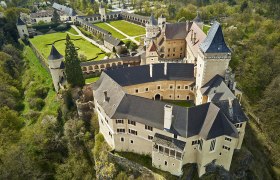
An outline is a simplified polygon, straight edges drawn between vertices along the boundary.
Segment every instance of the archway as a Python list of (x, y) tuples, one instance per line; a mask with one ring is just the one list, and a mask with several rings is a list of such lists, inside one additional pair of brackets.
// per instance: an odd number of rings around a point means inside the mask
[(161, 98), (160, 94), (156, 94), (154, 100), (161, 100)]

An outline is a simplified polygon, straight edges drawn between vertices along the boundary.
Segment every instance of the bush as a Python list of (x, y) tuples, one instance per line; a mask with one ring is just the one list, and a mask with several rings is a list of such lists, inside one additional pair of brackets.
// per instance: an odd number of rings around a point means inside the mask
[(43, 99), (39, 98), (32, 98), (29, 103), (31, 109), (35, 109), (36, 110), (41, 111), (45, 105), (45, 103)]
[(35, 93), (35, 96), (39, 98), (44, 99), (47, 97), (49, 91), (49, 87), (41, 87), (37, 89), (36, 89), (34, 93)]

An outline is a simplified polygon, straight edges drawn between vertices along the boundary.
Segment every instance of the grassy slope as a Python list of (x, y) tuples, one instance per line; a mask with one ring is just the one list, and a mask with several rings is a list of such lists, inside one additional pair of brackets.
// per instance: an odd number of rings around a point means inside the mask
[(111, 33), (113, 37), (120, 39), (122, 39), (126, 38), (126, 37), (112, 28), (106, 24), (102, 22), (101, 23), (97, 23), (93, 24)]
[[(42, 54), (45, 58), (47, 58), (49, 54), (51, 47), (51, 45), (45, 45), (47, 44), (51, 44), (55, 41), (61, 39), (65, 39), (66, 37), (66, 33), (62, 32), (58, 32), (58, 33), (47, 34), (45, 35), (37, 36), (32, 39), (30, 39), (31, 41), (37, 48)], [(87, 59), (91, 59), (97, 56), (97, 53), (101, 53), (102, 51), (97, 47), (93, 45), (87, 41), (83, 39), (73, 41), (75, 46), (80, 49), (78, 49), (79, 56), (81, 54), (86, 55)], [(65, 40), (54, 43), (56, 44), (55, 45), (55, 46), (59, 52), (63, 55), (65, 54)], [(96, 60), (100, 60), (104, 58), (105, 56), (104, 54), (100, 54)], [(78, 39), (81, 37), (77, 36), (74, 36), (70, 35), (71, 40), (72, 39)]]
[(135, 24), (122, 20), (120, 21), (112, 21), (108, 23), (113, 26), (126, 34), (130, 36), (136, 36), (145, 34), (145, 28)]
[(69, 32), (75, 35), (78, 35), (78, 33), (75, 29), (71, 27), (68, 31)]
[(95, 82), (100, 78), (98, 77), (91, 77), (93, 78), (88, 78), (85, 80), (86, 84), (89, 84)]
[(34, 90), (38, 88), (39, 87), (49, 87), (49, 91), (47, 97), (43, 100), (45, 101), (45, 105), (41, 112), (41, 117), (46, 114), (51, 114), (55, 115), (60, 104), (58, 100), (56, 98), (56, 94), (53, 88), (52, 81), (50, 74), (42, 67), (39, 61), (30, 47), (26, 46), (24, 49), (24, 56), (26, 63), (26, 69), (23, 75), (23, 87), (25, 90), (25, 97), (24, 102), (25, 108), (22, 114), (26, 114), (30, 112), (30, 110), (28, 100), (33, 96)]

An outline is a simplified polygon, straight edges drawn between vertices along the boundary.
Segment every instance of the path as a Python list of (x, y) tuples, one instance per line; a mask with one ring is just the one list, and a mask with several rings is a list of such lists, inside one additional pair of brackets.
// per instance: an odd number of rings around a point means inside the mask
[(111, 25), (105, 22), (105, 24), (109, 26), (118, 32), (126, 37), (126, 39), (128, 39), (134, 42), (138, 45), (141, 44), (133, 38), (134, 37), (129, 36), (118, 29)]
[(75, 25), (71, 25), (71, 27), (75, 29), (81, 37), (82, 37), (86, 40), (98, 47), (107, 53), (110, 53), (111, 51), (103, 45), (101, 45), (92, 39), (89, 38), (82, 33)]

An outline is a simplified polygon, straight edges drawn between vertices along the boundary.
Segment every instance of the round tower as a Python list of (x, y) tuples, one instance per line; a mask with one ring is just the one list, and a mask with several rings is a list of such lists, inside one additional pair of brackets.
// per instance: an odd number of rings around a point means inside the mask
[(101, 16), (101, 21), (104, 21), (104, 23), (107, 19), (106, 14), (106, 10), (103, 4), (101, 3), (99, 7), (99, 13)]
[(166, 18), (162, 13), (161, 16), (158, 17), (158, 25), (162, 31), (162, 29), (163, 29), (166, 23)]
[(156, 37), (160, 30), (158, 24), (158, 23), (155, 19), (152, 13), (149, 19), (148, 23), (146, 23), (146, 34), (145, 43), (143, 43), (147, 46), (149, 45), (151, 40)]
[(18, 32), (19, 35), (21, 39), (24, 39), (25, 37), (29, 37), (29, 35), (27, 27), (23, 20), (22, 21), (20, 17), (19, 17), (16, 24)]
[(65, 66), (63, 61), (64, 57), (58, 52), (54, 45), (52, 45), (51, 51), (49, 56), (48, 57), (48, 61), (49, 67), (53, 82), (56, 92), (58, 92), (61, 86), (62, 88), (63, 86), (66, 82), (65, 70)]

